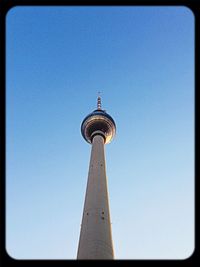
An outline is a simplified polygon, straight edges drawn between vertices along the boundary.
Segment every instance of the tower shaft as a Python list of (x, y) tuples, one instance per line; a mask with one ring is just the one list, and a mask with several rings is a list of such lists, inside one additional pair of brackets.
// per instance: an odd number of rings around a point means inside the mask
[(113, 259), (114, 257), (111, 229), (109, 206), (107, 183), (106, 170), (104, 148), (104, 138), (100, 135), (95, 135), (92, 141), (92, 147), (91, 154), (88, 177), (86, 193), (83, 213), (79, 243), (77, 259)]

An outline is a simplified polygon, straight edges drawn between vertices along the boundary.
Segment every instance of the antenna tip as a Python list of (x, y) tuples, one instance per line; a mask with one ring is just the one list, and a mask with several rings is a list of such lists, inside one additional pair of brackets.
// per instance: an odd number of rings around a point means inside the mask
[(100, 92), (98, 92), (97, 105), (97, 109), (100, 110), (101, 110), (101, 101)]

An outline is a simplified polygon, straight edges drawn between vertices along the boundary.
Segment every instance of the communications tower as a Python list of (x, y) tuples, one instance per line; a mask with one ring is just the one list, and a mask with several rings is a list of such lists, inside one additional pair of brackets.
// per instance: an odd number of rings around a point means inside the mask
[(106, 111), (101, 109), (101, 97), (98, 95), (97, 104), (97, 109), (85, 117), (81, 125), (81, 132), (84, 139), (92, 145), (88, 176), (87, 186), (84, 205), (78, 250), (77, 259), (114, 259), (114, 255), (112, 239), (110, 216), (108, 192), (107, 186), (106, 167), (104, 149), (104, 145), (110, 142), (115, 135), (116, 127), (114, 120)]

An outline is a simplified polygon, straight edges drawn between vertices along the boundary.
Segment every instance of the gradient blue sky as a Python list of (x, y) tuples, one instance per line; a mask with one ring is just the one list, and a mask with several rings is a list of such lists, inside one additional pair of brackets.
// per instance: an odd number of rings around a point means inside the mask
[(103, 108), (116, 120), (117, 134), (113, 142), (106, 146), (107, 170), (115, 259), (183, 259), (189, 257), (194, 249), (194, 15), (187, 7), (133, 7), (15, 7), (8, 12), (6, 19), (6, 192), (6, 247), (10, 256), (19, 259), (76, 259), (91, 147), (83, 139), (80, 132), (80, 126), (84, 117), (96, 108), (97, 91), (101, 91)]

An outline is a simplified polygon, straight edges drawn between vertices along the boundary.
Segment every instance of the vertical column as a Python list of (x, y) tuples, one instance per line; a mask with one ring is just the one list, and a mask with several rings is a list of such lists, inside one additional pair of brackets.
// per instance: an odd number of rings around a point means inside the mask
[(114, 257), (112, 239), (110, 217), (107, 184), (106, 171), (104, 149), (104, 139), (101, 135), (96, 135), (93, 139), (89, 169), (87, 186), (84, 207), (78, 251), (77, 259), (113, 259)]

